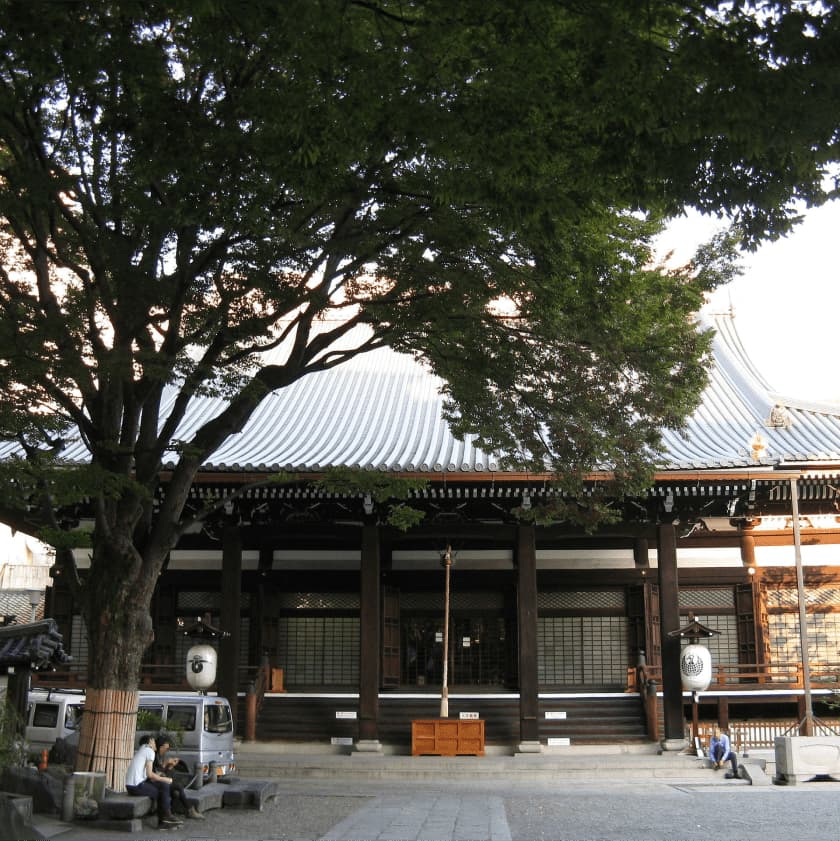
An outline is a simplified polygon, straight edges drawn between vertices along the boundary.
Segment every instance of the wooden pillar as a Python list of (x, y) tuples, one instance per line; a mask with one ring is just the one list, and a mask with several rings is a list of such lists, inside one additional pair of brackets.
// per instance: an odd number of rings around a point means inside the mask
[(31, 680), (31, 667), (29, 663), (21, 663), (7, 668), (7, 687), (5, 695), (5, 703), (14, 712), (17, 726), (21, 729), (19, 735), (24, 736), (26, 714), (28, 703), (28, 696)]
[(718, 723), (723, 730), (728, 731), (729, 725), (729, 700), (727, 696), (720, 696), (718, 700)]
[(378, 700), (380, 681), (381, 624), (380, 573), (380, 530), (376, 524), (364, 524), (362, 530), (360, 592), (360, 664), (358, 750), (376, 751), (381, 750), (378, 740)]
[(684, 721), (680, 667), (681, 646), (679, 636), (668, 636), (671, 632), (680, 629), (678, 594), (678, 584), (676, 538), (676, 530), (672, 523), (658, 525), (657, 534), (658, 574), (660, 610), (664, 728), (664, 745), (678, 749), (677, 743), (685, 744)]
[(229, 699), (234, 723), (237, 723), (238, 703), (237, 694), (239, 685), (240, 613), (242, 561), (242, 550), (240, 533), (238, 526), (229, 526), (224, 529), (222, 543), (221, 603), (220, 616), (220, 628), (226, 634), (219, 642), (217, 681), (219, 694)]
[(636, 536), (634, 539), (633, 551), (635, 568), (638, 570), (643, 570), (647, 571), (649, 568), (649, 544), (646, 536)]
[(517, 540), (517, 599), (519, 688), (520, 694), (520, 752), (539, 752), (539, 737), (538, 661), (537, 657), (538, 623), (535, 532), (534, 525), (524, 524), (519, 526)]

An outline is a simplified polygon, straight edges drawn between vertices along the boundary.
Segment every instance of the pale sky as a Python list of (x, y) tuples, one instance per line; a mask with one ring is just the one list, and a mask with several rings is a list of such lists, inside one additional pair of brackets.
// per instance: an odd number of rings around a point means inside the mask
[[(717, 307), (734, 309), (735, 323), (745, 348), (767, 381), (782, 395), (813, 401), (840, 401), (840, 362), (834, 353), (840, 343), (840, 201), (836, 201), (806, 212), (804, 221), (788, 237), (763, 246), (756, 252), (745, 256), (743, 276), (717, 291), (711, 301)], [(690, 259), (695, 244), (707, 238), (718, 226), (708, 219), (692, 216), (675, 222), (663, 237), (661, 245), (663, 251), (674, 249), (678, 259)]]

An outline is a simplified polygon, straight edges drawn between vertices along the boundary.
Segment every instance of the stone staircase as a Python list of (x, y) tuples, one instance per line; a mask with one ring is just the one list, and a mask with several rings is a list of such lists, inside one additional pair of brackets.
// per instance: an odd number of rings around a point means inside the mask
[(609, 782), (635, 784), (650, 782), (691, 785), (749, 785), (754, 777), (762, 777), (764, 762), (756, 758), (747, 764), (747, 779), (725, 780), (723, 772), (714, 772), (704, 758), (677, 752), (660, 752), (658, 746), (621, 744), (556, 748), (545, 748), (538, 754), (504, 752), (490, 749), (484, 757), (411, 756), (393, 753), (341, 752), (324, 745), (293, 745), (286, 743), (251, 743), (237, 746), (238, 773), (247, 778), (314, 780), (344, 779), (362, 783), (376, 781), (411, 781), (431, 783), (449, 779), (480, 786), (482, 782), (504, 782), (512, 786), (533, 783), (561, 783)]
[[(622, 692), (565, 693), (557, 692), (540, 699), (539, 728), (541, 741), (577, 745), (626, 743), (643, 745), (649, 742), (639, 694)], [(351, 743), (358, 738), (356, 713), (358, 700), (354, 695), (338, 698), (289, 693), (283, 696), (269, 696), (264, 699), (258, 718), (256, 730), (260, 740), (314, 743), (335, 740)], [(511, 747), (519, 743), (519, 698), (513, 694), (495, 696), (458, 694), (450, 696), (449, 716), (456, 719), (463, 711), (485, 720), (486, 744)], [(404, 750), (410, 746), (412, 720), (438, 718), (440, 701), (437, 695), (409, 697), (382, 695), (379, 704), (378, 738), (382, 743)]]

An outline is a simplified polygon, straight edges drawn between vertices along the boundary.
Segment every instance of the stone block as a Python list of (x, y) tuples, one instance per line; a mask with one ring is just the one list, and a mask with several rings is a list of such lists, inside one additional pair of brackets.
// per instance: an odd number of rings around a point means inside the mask
[[(141, 818), (154, 811), (153, 801), (149, 797), (143, 796), (135, 796), (127, 794), (120, 794), (108, 793), (99, 805), (99, 814), (103, 821), (112, 820), (122, 821), (137, 818)], [(97, 826), (102, 825), (97, 822)]]
[(792, 784), (815, 777), (840, 777), (840, 736), (780, 736), (775, 738), (776, 782)]

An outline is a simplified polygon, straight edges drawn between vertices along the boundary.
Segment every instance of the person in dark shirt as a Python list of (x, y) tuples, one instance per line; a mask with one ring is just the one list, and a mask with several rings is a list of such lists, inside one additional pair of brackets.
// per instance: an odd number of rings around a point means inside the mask
[(173, 778), (172, 771), (179, 761), (177, 757), (167, 756), (171, 746), (171, 738), (163, 733), (157, 740), (157, 749), (154, 762), (154, 769), (157, 774), (171, 779), (170, 789), (172, 806), (180, 805), (184, 813), (188, 818), (204, 820), (204, 816), (192, 805), (187, 800), (183, 786)]

